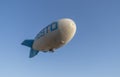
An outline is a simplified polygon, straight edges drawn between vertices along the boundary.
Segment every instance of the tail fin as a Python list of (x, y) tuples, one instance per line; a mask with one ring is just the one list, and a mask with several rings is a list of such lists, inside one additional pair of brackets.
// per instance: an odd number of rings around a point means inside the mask
[(29, 58), (31, 58), (37, 55), (39, 51), (32, 49), (32, 47), (34, 40), (24, 40), (21, 44), (31, 48)]
[(37, 55), (39, 51), (35, 50), (34, 51), (31, 47), (29, 58), (31, 58)]
[(32, 47), (34, 40), (24, 40), (22, 43), (22, 45), (28, 46), (28, 47), (32, 48)]

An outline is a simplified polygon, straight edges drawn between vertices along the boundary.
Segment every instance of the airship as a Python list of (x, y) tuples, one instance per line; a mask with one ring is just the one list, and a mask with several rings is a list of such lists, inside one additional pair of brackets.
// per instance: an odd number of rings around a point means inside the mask
[(44, 28), (38, 33), (34, 39), (28, 39), (24, 40), (21, 44), (31, 48), (29, 57), (31, 58), (37, 55), (39, 51), (40, 52), (55, 52), (55, 50), (65, 45), (69, 42), (70, 42), (70, 41), (74, 36), (76, 32), (76, 25), (74, 21), (72, 19), (68, 18), (64, 18), (53, 22)]

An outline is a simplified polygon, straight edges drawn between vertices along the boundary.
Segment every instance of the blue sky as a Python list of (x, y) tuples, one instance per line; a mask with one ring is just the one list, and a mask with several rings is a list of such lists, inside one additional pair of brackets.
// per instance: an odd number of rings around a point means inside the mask
[[(120, 77), (120, 1), (118, 0), (58, 0), (4, 0), (0, 0), (0, 36), (1, 34), (0, 41), (0, 77)], [(28, 58), (29, 52), (30, 49), (20, 44), (24, 39), (33, 39), (40, 30), (52, 22), (62, 18), (72, 18), (76, 23), (77, 27), (77, 31), (75, 37), (65, 46), (59, 49), (54, 53), (40, 53), (35, 57), (31, 59)]]

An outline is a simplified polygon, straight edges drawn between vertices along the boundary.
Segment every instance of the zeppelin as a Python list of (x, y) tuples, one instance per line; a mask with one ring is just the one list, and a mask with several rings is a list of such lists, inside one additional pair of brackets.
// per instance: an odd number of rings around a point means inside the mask
[(75, 34), (76, 30), (76, 26), (75, 22), (71, 19), (67, 18), (63, 18), (65, 19), (61, 19), (52, 23), (44, 28), (36, 35), (35, 39), (29, 40), (30, 39), (26, 40), (25, 39), (22, 43), (22, 45), (23, 45), (27, 46), (31, 48), (30, 52), (30, 56), (29, 57), (31, 58), (38, 54), (38, 52), (54, 52), (55, 49), (56, 51), (56, 49), (61, 47), (66, 44), (72, 39)]

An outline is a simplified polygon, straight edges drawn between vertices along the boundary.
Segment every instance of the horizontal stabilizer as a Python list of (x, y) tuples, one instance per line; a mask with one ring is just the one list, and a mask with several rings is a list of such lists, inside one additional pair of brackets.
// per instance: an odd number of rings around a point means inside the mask
[(23, 45), (33, 48), (32, 47), (34, 40), (25, 40), (22, 42), (22, 46)]

